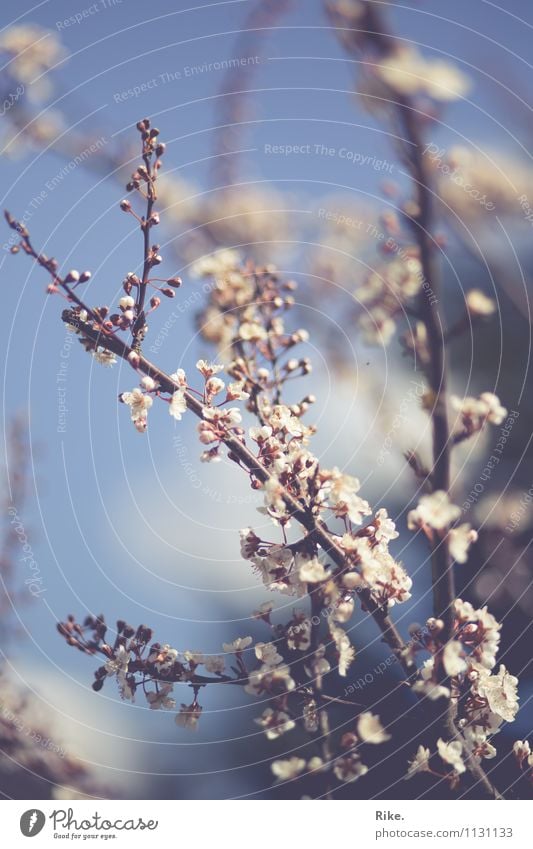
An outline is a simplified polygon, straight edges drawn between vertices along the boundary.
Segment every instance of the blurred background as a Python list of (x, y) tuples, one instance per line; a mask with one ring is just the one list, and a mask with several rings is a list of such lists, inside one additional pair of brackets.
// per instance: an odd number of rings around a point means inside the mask
[[(2, 205), (26, 222), (38, 247), (59, 259), (62, 269), (92, 270), (87, 297), (95, 304), (116, 302), (125, 273), (141, 268), (142, 246), (138, 231), (117, 206), (137, 155), (135, 122), (149, 115), (167, 145), (161, 185), (161, 246), (165, 274), (184, 278), (176, 299), (153, 315), (146, 353), (165, 369), (193, 371), (197, 358), (214, 356), (197, 332), (196, 317), (204, 302), (203, 283), (188, 273), (192, 261), (220, 246), (236, 247), (246, 256), (273, 263), (299, 284), (297, 326), (308, 327), (314, 369), (305, 386), (318, 397), (311, 419), (319, 425), (314, 450), (326, 466), (337, 465), (360, 478), (364, 497), (396, 518), (400, 535), (391, 548), (414, 579), (413, 599), (393, 612), (402, 633), (431, 614), (427, 551), (406, 532), (405, 517), (417, 488), (403, 454), (407, 449), (429, 450), (428, 421), (412, 391), (417, 379), (396, 335), (386, 344), (369, 345), (357, 327), (354, 292), (368, 273), (383, 262), (378, 232), (409, 186), (392, 128), (358, 93), (359, 62), (344, 50), (319, 0), (231, 0), (209, 3), (121, 0), (54, 0), (34, 6), (22, 0), (14, 11), (2, 8), (0, 24), (0, 169)], [(273, 796), (269, 760), (298, 745), (298, 740), (268, 742), (253, 721), (259, 710), (239, 688), (216, 687), (203, 694), (204, 713), (194, 736), (174, 724), (173, 715), (122, 702), (111, 685), (97, 695), (90, 689), (95, 662), (67, 648), (54, 627), (68, 612), (152, 626), (158, 639), (179, 648), (218, 652), (223, 642), (248, 634), (267, 639), (251, 612), (269, 596), (239, 554), (239, 528), (261, 526), (260, 499), (231, 464), (201, 465), (194, 421), (170, 422), (166, 410), (154, 406), (146, 436), (136, 433), (116, 395), (132, 388), (131, 371), (120, 364), (106, 370), (86, 356), (60, 320), (61, 301), (45, 296), (46, 280), (28, 261), (9, 255), (11, 231), (0, 233), (4, 461), (1, 624), (0, 792), (11, 797), (262, 798)], [(477, 606), (486, 604), (503, 623), (501, 660), (521, 679), (522, 712), (501, 734), (523, 739), (531, 728), (531, 653), (533, 485), (530, 351), (533, 197), (530, 45), (533, 23), (530, 1), (413, 2), (377, 4), (394, 34), (429, 58), (451, 62), (469, 80), (466, 94), (436, 111), (424, 126), (427, 142), (493, 205), (489, 209), (435, 168), (443, 281), (442, 314), (452, 325), (464, 314), (465, 292), (476, 287), (497, 302), (496, 315), (450, 342), (451, 388), (459, 395), (493, 391), (516, 417), (498, 466), (487, 474), (485, 464), (502, 436), (498, 427), (463, 445), (455, 458), (452, 495), (481, 535), (467, 564), (457, 568), (458, 589)], [(426, 786), (402, 782), (409, 746), (396, 751), (381, 747), (368, 777), (348, 789), (362, 798), (424, 795)], [(355, 682), (388, 656), (371, 623), (359, 613), (349, 630), (359, 653), (345, 685)], [(357, 692), (362, 704), (388, 718), (387, 690), (401, 679), (395, 667)], [(516, 779), (508, 757), (499, 768), (505, 785)], [(14, 533), (10, 506), (15, 508), (24, 539)], [(424, 721), (406, 706), (412, 729)], [(288, 602), (272, 595), (277, 616)], [(286, 794), (303, 795), (297, 781)]]

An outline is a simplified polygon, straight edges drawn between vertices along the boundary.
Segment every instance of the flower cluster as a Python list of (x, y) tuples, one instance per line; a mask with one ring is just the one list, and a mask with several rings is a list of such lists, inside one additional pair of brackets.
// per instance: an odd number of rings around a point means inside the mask
[[(502, 722), (513, 722), (518, 710), (517, 678), (509, 673), (503, 664), (495, 671), (501, 626), (487, 608), (476, 609), (468, 602), (457, 599), (454, 606), (454, 625), (451, 640), (442, 643), (440, 636), (444, 626), (439, 620), (428, 621), (426, 628), (417, 634), (410, 647), (413, 653), (427, 651), (432, 655), (423, 665), (418, 679), (412, 687), (415, 692), (432, 700), (448, 699), (456, 706), (458, 739), (447, 743), (439, 740), (438, 751), (439, 757), (454, 768), (448, 776), (453, 787), (459, 774), (465, 771), (462, 753), (468, 751), (478, 761), (492, 758), (497, 754), (491, 738), (501, 729)], [(421, 746), (409, 768), (408, 777), (425, 770), (436, 773), (429, 768), (429, 750)], [(443, 680), (442, 669), (445, 676), (445, 684), (439, 683)]]
[(224, 655), (208, 655), (200, 652), (187, 650), (179, 652), (168, 644), (153, 642), (153, 630), (143, 624), (136, 628), (121, 620), (117, 621), (113, 634), (114, 639), (109, 641), (110, 630), (103, 617), (88, 616), (81, 625), (72, 615), (67, 620), (58, 624), (58, 631), (66, 640), (68, 644), (89, 655), (101, 655), (105, 661), (95, 672), (93, 688), (97, 692), (101, 690), (107, 678), (116, 678), (121, 699), (134, 702), (137, 693), (142, 692), (151, 710), (161, 709), (174, 710), (175, 702), (171, 695), (176, 681), (188, 685), (195, 691), (192, 705), (182, 705), (176, 717), (176, 724), (189, 728), (195, 728), (201, 711), (198, 701), (200, 687), (210, 683), (235, 681), (239, 683), (239, 678), (232, 679), (225, 674), (226, 666)]
[(469, 437), (482, 429), (486, 422), (497, 426), (503, 423), (509, 411), (502, 406), (497, 395), (490, 392), (483, 392), (478, 398), (472, 397), (461, 398), (453, 395), (449, 398), (453, 410), (457, 412), (461, 427), (454, 436), (457, 442)]
[(389, 238), (385, 244), (396, 256), (369, 272), (362, 284), (356, 289), (354, 294), (360, 306), (358, 322), (364, 340), (369, 344), (378, 344), (385, 346), (390, 342), (396, 330), (396, 320), (405, 315), (407, 306), (420, 292), (423, 282), (423, 276), (417, 248), (409, 244), (401, 248), (394, 239)]
[(437, 539), (446, 537), (452, 558), (459, 563), (466, 563), (470, 546), (477, 541), (478, 534), (467, 522), (455, 527), (449, 527), (461, 516), (461, 509), (450, 501), (449, 494), (439, 489), (429, 494), (421, 496), (417, 508), (409, 512), (407, 520), (408, 527), (411, 531), (421, 529), (432, 543)]

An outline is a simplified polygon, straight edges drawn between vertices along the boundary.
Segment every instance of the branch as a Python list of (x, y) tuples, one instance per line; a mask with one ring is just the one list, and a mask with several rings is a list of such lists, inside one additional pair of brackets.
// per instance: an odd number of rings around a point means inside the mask
[[(157, 381), (162, 391), (172, 394), (182, 387), (167, 374), (117, 337), (101, 331), (80, 320), (78, 316), (70, 310), (65, 310), (62, 315), (63, 321), (75, 328), (96, 347), (102, 347), (131, 364), (133, 355), (136, 370)], [(348, 565), (345, 553), (324, 526), (306, 511), (298, 500), (285, 489), (283, 499), (292, 516), (306, 529), (311, 541), (319, 545), (340, 569), (346, 570)], [(369, 612), (383, 635), (383, 639), (398, 658), (405, 672), (410, 675), (416, 671), (415, 663), (403, 653), (407, 647), (385, 609), (375, 601), (370, 590), (366, 587), (361, 587), (358, 592), (363, 607)], [(221, 439), (231, 453), (263, 484), (270, 480), (272, 476), (240, 439), (228, 433)], [(198, 419), (204, 420), (204, 404), (186, 390), (185, 395), (186, 406)]]

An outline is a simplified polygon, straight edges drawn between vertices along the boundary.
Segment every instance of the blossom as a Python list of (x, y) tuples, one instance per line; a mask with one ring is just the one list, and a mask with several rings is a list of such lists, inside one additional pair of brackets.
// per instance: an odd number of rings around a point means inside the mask
[(240, 256), (238, 252), (228, 249), (222, 249), (203, 257), (192, 264), (190, 270), (193, 277), (202, 277), (222, 275), (226, 272), (238, 266), (240, 262)]
[(299, 437), (304, 434), (305, 429), (303, 424), (298, 417), (294, 416), (289, 408), (283, 405), (275, 405), (269, 419), (269, 423), (275, 431), (283, 431), (292, 436)]
[(396, 530), (395, 522), (389, 517), (386, 509), (380, 508), (375, 515), (373, 523), (376, 529), (374, 536), (380, 547), (384, 549), (391, 540), (398, 538), (399, 534)]
[(192, 651), (187, 649), (183, 653), (183, 659), (193, 667), (193, 668), (201, 664), (203, 664), (205, 659), (203, 653), (198, 651)]
[(259, 669), (252, 671), (249, 676), (248, 683), (244, 688), (247, 693), (251, 695), (260, 695), (264, 693), (270, 693), (274, 695), (280, 695), (294, 690), (296, 685), (290, 673), (290, 668), (285, 664), (281, 664), (274, 667), (264, 665)]
[(497, 395), (489, 392), (484, 392), (477, 398), (469, 396), (462, 399), (454, 395), (450, 396), (450, 402), (453, 409), (460, 413), (464, 427), (470, 432), (478, 431), (486, 421), (495, 425), (500, 425), (504, 420), (508, 412), (506, 408), (502, 406)]
[(417, 508), (409, 512), (407, 519), (408, 529), (413, 530), (424, 524), (436, 530), (441, 530), (447, 527), (459, 517), (461, 512), (459, 507), (451, 503), (448, 493), (442, 490), (438, 490), (430, 494), (423, 495), (420, 499)]
[(471, 316), (487, 316), (493, 314), (496, 309), (496, 305), (494, 299), (487, 297), (480, 289), (471, 289), (466, 295), (466, 303), (467, 309)]
[(361, 572), (363, 578), (375, 595), (380, 599), (388, 602), (390, 606), (407, 601), (411, 596), (410, 590), (412, 586), (412, 581), (401, 564), (396, 562), (388, 552), (383, 552), (377, 549), (373, 558), (363, 561)]
[(179, 713), (175, 716), (175, 723), (179, 726), (191, 731), (196, 731), (198, 726), (199, 719), (203, 708), (198, 704), (193, 702), (192, 704), (187, 705), (183, 703), (181, 704)]
[(258, 443), (264, 442), (266, 440), (272, 435), (272, 427), (263, 425), (259, 427), (249, 427), (249, 435), (252, 440)]
[(207, 380), (205, 387), (206, 396), (210, 399), (221, 392), (225, 389), (225, 384), (223, 380), (216, 377), (212, 377)]
[(331, 668), (329, 661), (325, 658), (326, 649), (324, 645), (320, 643), (310, 660), (307, 668), (306, 666), (306, 672), (314, 678), (319, 678), (327, 674)]
[(257, 321), (246, 321), (241, 324), (240, 327), (239, 333), (241, 340), (245, 341), (256, 342), (267, 338), (267, 332), (263, 326)]
[(171, 709), (175, 708), (175, 700), (169, 697), (169, 693), (171, 693), (173, 689), (172, 683), (165, 683), (160, 685), (158, 690), (152, 691), (146, 693), (146, 698), (151, 709), (158, 709), (162, 708), (167, 709)]
[(241, 546), (240, 544), (241, 555), (244, 559), (249, 560), (257, 553), (261, 540), (250, 527), (248, 527), (239, 531)]
[(258, 660), (260, 660), (265, 666), (274, 667), (283, 661), (283, 657), (278, 653), (274, 643), (257, 643), (255, 647), (255, 654)]
[(330, 632), (338, 654), (338, 672), (340, 676), (345, 677), (349, 667), (355, 658), (355, 650), (350, 641), (349, 637), (343, 629), (338, 626), (330, 625)]
[(330, 471), (322, 471), (322, 477), (325, 482), (328, 501), (338, 517), (347, 516), (355, 524), (360, 524), (364, 516), (371, 513), (368, 503), (357, 495), (360, 485), (359, 479), (340, 472), (339, 468), (335, 467)]
[[(3, 29), (0, 35), (0, 50), (8, 54), (12, 57), (6, 65), (9, 69), (9, 75), (14, 79), (28, 85), (54, 67), (66, 56), (66, 52), (56, 34), (35, 24), (18, 24)], [(41, 86), (47, 85), (38, 80)]]
[(321, 562), (315, 557), (310, 558), (298, 553), (295, 560), (299, 578), (302, 582), (309, 583), (317, 583), (326, 580), (328, 577), (328, 573)]
[(446, 673), (449, 677), (454, 677), (465, 672), (467, 668), (467, 664), (463, 656), (463, 648), (460, 642), (456, 640), (447, 643), (444, 648), (443, 655), (443, 662)]
[(184, 389), (177, 389), (172, 395), (169, 407), (169, 414), (176, 420), (181, 420), (183, 413), (185, 413), (187, 409), (187, 404)]
[(513, 745), (513, 752), (520, 766), (522, 766), (523, 762), (528, 759), (531, 755), (531, 750), (530, 745), (528, 741), (516, 740)]
[(295, 778), (306, 768), (306, 762), (304, 759), (296, 757), (292, 757), (289, 759), (274, 761), (271, 765), (271, 769), (278, 782), (287, 781)]
[(271, 613), (274, 607), (273, 602), (267, 601), (260, 604), (258, 609), (252, 612), (252, 618), (257, 619), (263, 619), (268, 621)]
[(186, 376), (184, 370), (179, 367), (174, 373), (170, 374), (170, 378), (181, 387), (186, 387), (187, 383)]
[(349, 596), (345, 597), (342, 597), (337, 603), (332, 613), (332, 619), (343, 624), (349, 621), (355, 610), (355, 603), (353, 597)]
[(252, 644), (253, 640), (251, 636), (244, 637), (240, 637), (236, 638), (233, 642), (229, 643), (223, 643), (223, 648), (224, 652), (228, 653), (241, 652), (247, 648)]
[(295, 723), (287, 713), (283, 711), (267, 708), (260, 717), (254, 721), (264, 728), (267, 739), (272, 740), (276, 739), (285, 733), (291, 730), (295, 727)]
[(116, 676), (121, 696), (123, 699), (133, 701), (134, 695), (134, 690), (130, 682), (127, 677), (130, 659), (130, 652), (121, 644), (113, 658), (108, 661), (105, 665), (105, 669), (108, 676)]
[(415, 755), (411, 761), (409, 761), (408, 770), (405, 779), (409, 779), (419, 772), (429, 771), (430, 749), (420, 745), (419, 746)]
[(120, 397), (121, 401), (130, 407), (131, 419), (139, 432), (145, 432), (147, 425), (147, 413), (153, 403), (152, 397), (143, 393), (140, 388), (136, 388), (129, 392), (122, 393)]
[[(468, 626), (468, 639), (473, 648), (473, 656), (483, 668), (491, 669), (494, 665), (499, 645), (501, 625), (486, 607), (476, 610), (471, 604), (460, 599), (456, 599), (454, 605), (455, 615), (459, 624)], [(462, 629), (464, 634), (466, 629)]]
[(461, 742), (454, 740), (446, 743), (442, 738), (438, 738), (437, 745), (438, 753), (442, 760), (453, 767), (456, 773), (461, 774), (467, 770), (462, 758), (462, 746)]
[(309, 733), (317, 733), (319, 726), (319, 719), (317, 709), (317, 702), (313, 699), (311, 699), (304, 704), (303, 713), (303, 718), (305, 730)]
[(338, 758), (335, 762), (333, 770), (336, 777), (343, 782), (353, 782), (367, 773), (368, 769), (361, 761), (357, 753), (351, 752), (350, 754)]
[(263, 488), (264, 492), (265, 506), (270, 513), (274, 516), (278, 516), (283, 517), (286, 511), (286, 507), (284, 499), (285, 492), (283, 486), (276, 477), (270, 477), (265, 483)]
[(160, 672), (165, 672), (171, 669), (178, 657), (178, 651), (170, 646), (169, 644), (165, 644), (162, 646), (158, 646), (153, 648), (148, 658), (148, 661), (154, 663), (156, 669)]
[(118, 675), (116, 676), (125, 675), (128, 669), (130, 658), (130, 653), (122, 644), (118, 648), (114, 657), (105, 664), (105, 670), (109, 676)]
[(286, 633), (287, 645), (289, 649), (294, 650), (306, 651), (311, 646), (311, 622), (307, 619), (298, 620), (288, 627)]
[(383, 743), (391, 739), (391, 736), (383, 727), (378, 716), (374, 715), (370, 712), (363, 712), (359, 717), (357, 727), (357, 732), (361, 740), (366, 743), (377, 744)]
[(147, 392), (151, 392), (155, 390), (157, 384), (155, 380), (149, 376), (146, 375), (141, 379), (140, 384), (142, 389)]
[(500, 404), (498, 396), (493, 393), (487, 392), (482, 392), (479, 399), (486, 405), (488, 411), (486, 416), (488, 421), (495, 425), (501, 425), (507, 415), (508, 410)]
[(468, 555), (468, 551), (471, 544), (477, 541), (478, 535), (476, 531), (471, 528), (470, 524), (466, 523), (450, 530), (448, 536), (450, 555), (455, 561), (462, 564), (466, 562)]
[(227, 400), (231, 401), (234, 400), (246, 400), (250, 397), (250, 393), (246, 392), (244, 389), (245, 384), (244, 381), (231, 382), (227, 387)]
[(411, 47), (403, 47), (381, 59), (375, 69), (377, 74), (388, 86), (401, 94), (409, 95), (424, 94), (438, 101), (451, 101), (464, 97), (470, 87), (468, 79), (452, 64), (441, 60), (428, 60)]
[(214, 674), (223, 674), (225, 669), (225, 659), (223, 656), (213, 655), (207, 655), (204, 660), (203, 663), (207, 672)]
[(412, 690), (415, 694), (426, 697), (432, 701), (434, 701), (440, 698), (450, 698), (450, 692), (449, 688), (442, 685), (437, 684), (431, 680), (417, 680), (412, 686)]
[(489, 707), (492, 712), (508, 722), (513, 722), (519, 707), (518, 703), (519, 699), (517, 691), (518, 679), (510, 674), (502, 663), (497, 674), (491, 675), (485, 668), (478, 664), (473, 664), (474, 672), (478, 675), (471, 687), (479, 696), (486, 699)]
[(224, 369), (224, 366), (219, 364), (209, 363), (203, 359), (199, 359), (196, 364), (196, 368), (199, 370), (206, 380), (212, 377)]
[(94, 357), (95, 361), (107, 367), (113, 366), (117, 361), (115, 354), (111, 352), (104, 349), (97, 349), (92, 352)]

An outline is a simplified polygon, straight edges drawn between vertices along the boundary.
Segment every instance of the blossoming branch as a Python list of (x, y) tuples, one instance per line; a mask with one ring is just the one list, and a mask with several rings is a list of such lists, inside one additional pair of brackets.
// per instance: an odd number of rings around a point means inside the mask
[[(406, 568), (391, 555), (388, 544), (399, 535), (384, 506), (375, 511), (361, 495), (359, 481), (338, 468), (324, 469), (309, 447), (316, 428), (305, 420), (316, 399), (307, 393), (296, 403), (284, 403), (285, 385), (309, 374), (312, 364), (300, 348), (308, 340), (305, 329), (288, 330), (285, 317), (294, 305), (294, 282), (283, 280), (273, 266), (257, 266), (226, 249), (198, 262), (192, 271), (215, 281), (199, 325), (206, 346), (216, 345), (225, 362), (198, 361), (196, 376), (189, 378), (181, 368), (169, 375), (145, 358), (142, 349), (150, 314), (161, 306), (161, 297), (172, 298), (182, 281), (153, 275), (164, 260), (150, 233), (159, 222), (156, 187), (165, 147), (147, 118), (136, 125), (141, 137), (141, 162), (126, 186), (133, 199), (120, 201), (122, 210), (136, 219), (142, 235), (143, 267), (141, 278), (129, 272), (123, 282), (124, 293), (114, 313), (106, 306), (89, 306), (81, 294), (90, 272), (59, 274), (59, 262), (36, 251), (25, 226), (6, 213), (7, 221), (20, 239), (11, 251), (29, 254), (51, 277), (47, 292), (67, 299), (63, 320), (76, 332), (83, 347), (106, 366), (119, 357), (128, 362), (139, 384), (120, 395), (136, 429), (143, 434), (155, 400), (177, 422), (190, 413), (197, 417), (202, 461), (217, 462), (223, 453), (246, 473), (251, 487), (264, 493), (263, 512), (278, 531), (278, 540), (264, 540), (251, 527), (241, 530), (241, 551), (269, 590), (294, 597), (295, 606), (289, 622), (274, 622), (273, 605), (267, 601), (251, 615), (264, 624), (266, 639), (256, 644), (245, 634), (224, 644), (221, 656), (176, 648), (153, 640), (153, 629), (120, 621), (110, 630), (103, 617), (87, 616), (81, 625), (71, 615), (57, 627), (68, 644), (103, 661), (95, 673), (94, 690), (101, 690), (107, 678), (116, 678), (122, 698), (132, 700), (142, 693), (151, 708), (174, 709), (173, 689), (178, 683), (192, 689), (192, 702), (182, 701), (176, 724), (195, 729), (201, 716), (200, 691), (207, 685), (239, 685), (268, 704), (256, 720), (270, 741), (299, 727), (315, 754), (274, 761), (271, 768), (277, 783), (309, 774), (318, 794), (330, 796), (337, 788), (366, 774), (365, 745), (387, 744), (392, 735), (375, 714), (329, 694), (328, 681), (345, 676), (356, 655), (347, 627), (358, 605), (372, 617), (383, 638), (400, 662), (415, 698), (453, 706), (453, 721), (436, 740), (422, 741), (406, 769), (406, 778), (423, 770), (456, 787), (467, 772), (492, 796), (498, 796), (480, 763), (496, 754), (491, 740), (504, 721), (513, 721), (517, 708), (516, 679), (502, 666), (494, 673), (500, 626), (486, 609), (478, 610), (458, 599), (429, 620), (425, 629), (415, 628), (407, 644), (390, 618), (390, 609), (409, 600), (412, 583)], [(427, 479), (428, 491), (409, 515), (409, 527), (426, 535), (434, 551), (448, 551), (458, 563), (464, 562), (476, 534), (470, 526), (456, 524), (460, 513), (434, 471)], [(494, 395), (461, 401), (462, 440), (490, 422), (497, 423), (506, 413)], [(330, 725), (331, 708), (340, 706), (349, 713), (340, 734)], [(419, 671), (418, 654), (430, 655)], [(244, 416), (255, 419), (253, 426), (244, 428)], [(145, 207), (142, 215), (134, 211), (138, 200)]]

